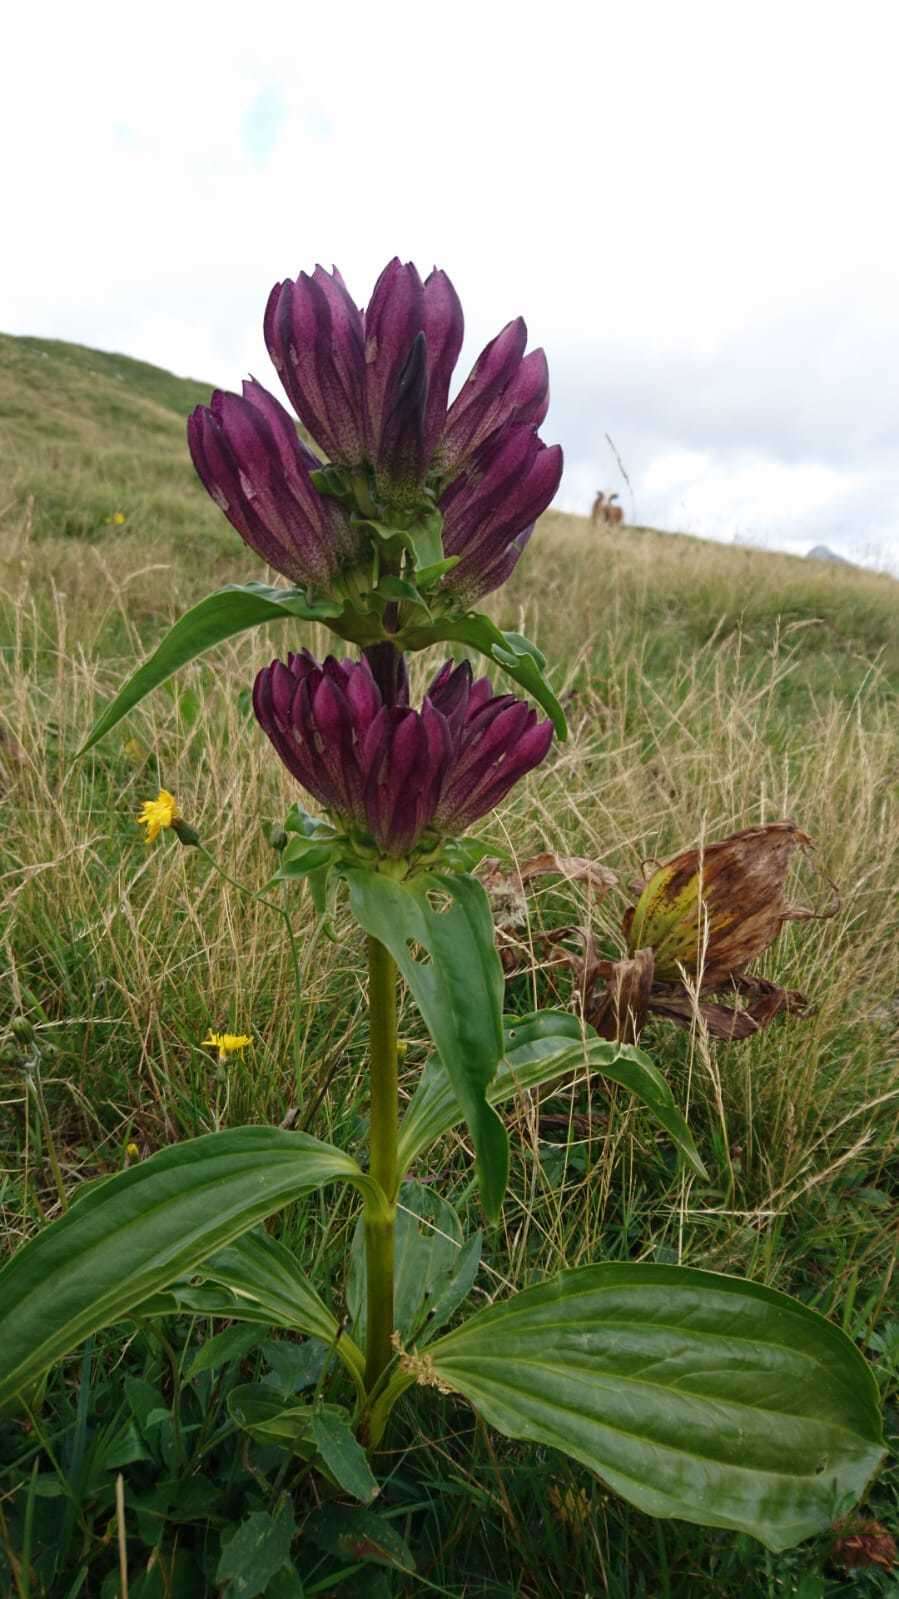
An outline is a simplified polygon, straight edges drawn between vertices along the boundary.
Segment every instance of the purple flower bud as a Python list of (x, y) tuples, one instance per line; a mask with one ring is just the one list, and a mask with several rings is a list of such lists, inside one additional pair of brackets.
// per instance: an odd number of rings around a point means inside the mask
[(365, 400), (365, 433), (369, 459), (376, 467), (380, 466), (382, 445), (388, 423), (400, 403), (403, 379), (417, 335), (422, 331), (424, 292), (419, 274), (412, 263), (402, 264), (396, 256), (380, 273), (364, 316)]
[(381, 272), (364, 315), (354, 304), (336, 267), (330, 274), (318, 265), (313, 274), (276, 284), (269, 297), (264, 326), (266, 345), (298, 415), (332, 462), (349, 467), (371, 464), (388, 499), (397, 488), (409, 492), (423, 483), (446, 422), (449, 385), (463, 339), (464, 321), (459, 299), (445, 272), (434, 268), (423, 285), (415, 266), (395, 258)]
[(553, 736), (551, 722), (538, 722), (535, 711), (511, 695), (494, 696), (488, 679), (473, 681), (470, 665), (447, 662), (435, 678), (419, 712), (397, 701), (386, 703), (367, 659), (338, 661), (330, 656), (321, 666), (305, 651), (283, 663), (274, 660), (257, 678), (252, 699), (257, 719), (289, 770), (336, 819), (369, 835), (384, 856), (405, 857), (431, 832), (446, 836), (459, 833), (498, 803), (515, 782), (545, 758)]
[(444, 587), (461, 596), (467, 605), (494, 589), (508, 577), (530, 537), (537, 517), (548, 507), (558, 488), (562, 471), (561, 446), (546, 447), (530, 425), (514, 424), (507, 426), (476, 453), (466, 472), (452, 482), (439, 503), (444, 516), (443, 541), (445, 554), (460, 556), (459, 564), (444, 578)]
[(452, 283), (444, 272), (435, 268), (424, 282), (423, 325), (428, 351), (428, 383), (424, 430), (425, 457), (430, 462), (446, 423), (449, 387), (464, 337), (464, 319), (461, 304)]
[(319, 463), (298, 437), (294, 422), (276, 399), (253, 380), (243, 384), (243, 396), (216, 390), (210, 407), (197, 407), (187, 422), (187, 436), (193, 463), (208, 492), (251, 548), (295, 584), (326, 586), (341, 567), (359, 557), (359, 536), (338, 504), (319, 495), (311, 481), (310, 470)]
[(548, 371), (544, 352), (538, 349), (525, 358), (527, 331), (523, 319), (518, 318), (506, 326), (483, 350), (472, 371), (449, 410), (444, 431), (438, 447), (438, 459), (444, 476), (454, 477), (499, 430), (515, 424), (538, 426), (545, 416), (549, 401)]
[(388, 414), (385, 419), (376, 455), (378, 479), (389, 490), (390, 485), (417, 487), (425, 477), (427, 465), (424, 446), (424, 427), (428, 385), (427, 378), (427, 348), (424, 331), (419, 331), (412, 343), (407, 359), (397, 376)]
[(364, 403), (365, 369), (365, 340), (362, 314), (352, 300), (336, 267), (330, 275), (319, 265), (311, 276), (301, 272), (297, 280), (276, 284), (270, 294), (264, 321), (265, 344), (297, 414), (333, 462), (353, 466), (365, 457)]

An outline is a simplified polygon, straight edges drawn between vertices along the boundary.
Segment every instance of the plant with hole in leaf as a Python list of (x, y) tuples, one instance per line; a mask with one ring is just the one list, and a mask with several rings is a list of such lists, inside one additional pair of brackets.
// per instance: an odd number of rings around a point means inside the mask
[[(278, 884), (309, 883), (320, 911), (339, 890), (367, 938), (370, 1154), (366, 1164), (307, 1133), (257, 1125), (218, 1132), (164, 1150), (95, 1185), (17, 1253), (0, 1275), (0, 1403), (32, 1390), (44, 1372), (93, 1332), (116, 1321), (186, 1312), (261, 1323), (318, 1341), (323, 1357), (312, 1401), (287, 1401), (264, 1384), (242, 1384), (229, 1395), (230, 1419), (252, 1437), (284, 1447), (363, 1503), (376, 1493), (377, 1452), (398, 1398), (415, 1384), (462, 1397), (503, 1434), (567, 1452), (642, 1510), (750, 1533), (776, 1551), (828, 1527), (860, 1498), (883, 1453), (876, 1387), (861, 1355), (841, 1329), (781, 1292), (717, 1273), (636, 1261), (596, 1263), (497, 1298), (447, 1331), (474, 1282), (481, 1246), (433, 1187), (411, 1178), (444, 1132), (466, 1124), (485, 1218), (495, 1223), (503, 1205), (509, 1155), (501, 1106), (515, 1095), (586, 1069), (628, 1090), (701, 1178), (705, 1169), (666, 1080), (639, 1047), (605, 1039), (567, 1013), (502, 1018), (503, 978), (486, 889), (470, 872), (489, 847), (465, 832), (548, 754), (552, 729), (528, 705), (449, 661), (413, 707), (402, 648), (457, 639), (491, 654), (547, 705), (540, 657), (523, 641), (452, 605), (452, 577), (471, 596), (505, 576), (513, 546), (551, 488), (556, 470), (531, 430), (546, 406), (543, 364), (525, 356), (523, 328), (513, 323), (488, 347), (456, 401), (445, 403), (462, 327), (448, 280), (391, 263), (363, 315), (336, 276), (318, 272), (273, 291), (266, 337), (298, 412), (332, 459), (315, 469), (257, 395), (194, 420), (210, 481), (231, 449), (230, 489), (253, 539), (290, 533), (288, 492), (317, 493), (346, 536), (327, 584), (313, 598), (296, 590), (244, 591), (239, 605), (256, 621), (280, 614), (320, 620), (364, 647), (361, 661), (293, 654), (258, 673), (253, 701), (257, 719), (281, 760), (326, 813), (315, 819), (295, 804), (278, 834)], [(298, 1197), (336, 1182), (350, 1187), (361, 1206), (342, 1304), (330, 1304), (284, 1245), (256, 1226)], [(398, 1091), (397, 990), (403, 979), (433, 1041), (434, 1053), (404, 1109)], [(184, 640), (236, 631), (226, 594), (161, 647), (167, 670), (192, 653)], [(442, 502), (456, 550), (422, 575), (422, 526)], [(655, 910), (642, 900), (634, 921), (663, 914), (657, 947), (687, 924), (667, 879)], [(129, 705), (160, 675), (158, 662), (124, 693)], [(356, 553), (366, 540), (373, 565), (364, 588)], [(299, 561), (318, 559), (308, 523)], [(122, 697), (95, 729), (95, 738), (122, 713)], [(252, 447), (263, 464), (240, 475)], [(163, 832), (176, 821), (153, 813)]]

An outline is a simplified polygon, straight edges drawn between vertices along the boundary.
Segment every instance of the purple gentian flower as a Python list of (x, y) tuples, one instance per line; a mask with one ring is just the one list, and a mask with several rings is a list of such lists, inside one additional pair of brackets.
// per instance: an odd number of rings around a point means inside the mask
[(545, 758), (553, 735), (550, 721), (538, 721), (536, 712), (513, 695), (494, 695), (489, 679), (473, 680), (470, 665), (448, 662), (433, 680), (419, 712), (399, 702), (385, 703), (368, 661), (326, 659), (321, 665), (305, 651), (290, 655), (286, 664), (276, 660), (257, 675), (252, 698), (256, 717), (288, 769), (335, 819), (370, 836), (383, 855), (400, 858), (410, 854), (428, 833), (433, 840), (460, 833), (498, 804), (515, 782)]
[(273, 287), (265, 316), (265, 337), (268, 350), (300, 419), (334, 464), (350, 467), (371, 463), (383, 491), (414, 488), (423, 483), (445, 422), (449, 384), (463, 339), (464, 323), (460, 301), (447, 275), (436, 268), (423, 283), (414, 265), (393, 259), (380, 274), (364, 314), (354, 305), (336, 268), (331, 275), (321, 267)]
[(361, 537), (337, 502), (317, 494), (309, 473), (321, 464), (300, 440), (294, 421), (282, 405), (257, 382), (244, 382), (242, 396), (216, 390), (209, 407), (196, 407), (187, 424), (188, 441), (193, 463), (208, 492), (251, 548), (273, 567), (298, 585), (326, 586), (342, 566), (353, 563), (361, 554)]
[(545, 417), (549, 402), (548, 369), (544, 352), (540, 348), (525, 357), (527, 330), (523, 319), (519, 318), (508, 324), (483, 350), (467, 380), (449, 409), (438, 450), (439, 467), (444, 478), (454, 478), (479, 449), (504, 429), (521, 424), (537, 428)]
[(439, 503), (444, 516), (443, 545), (446, 556), (460, 556), (459, 563), (444, 579), (444, 587), (459, 595), (467, 606), (506, 581), (531, 536), (536, 518), (548, 507), (558, 488), (562, 472), (562, 447), (544, 445), (531, 426), (520, 424), (505, 427), (477, 451), (465, 473), (452, 482)]
[(523, 318), (513, 320), (486, 346), (452, 405), (447, 408), (451, 378), (462, 344), (464, 323), (461, 305), (449, 277), (436, 268), (423, 282), (413, 264), (394, 258), (381, 272), (364, 313), (354, 305), (336, 268), (331, 275), (321, 268), (274, 286), (264, 322), (268, 350), (299, 417), (333, 462), (347, 467), (372, 464), (382, 489), (419, 487), (432, 472), (444, 482), (456, 476), (485, 444), (505, 428), (526, 424), (536, 429), (546, 415), (549, 399), (547, 363), (542, 349), (525, 356), (527, 330)]

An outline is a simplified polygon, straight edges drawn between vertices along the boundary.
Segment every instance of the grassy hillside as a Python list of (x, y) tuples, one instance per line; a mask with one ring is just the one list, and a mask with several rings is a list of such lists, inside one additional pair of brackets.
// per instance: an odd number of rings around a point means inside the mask
[(177, 378), (147, 363), (58, 341), (0, 336), (0, 440), (4, 501), (12, 494), (17, 505), (32, 504), (33, 531), (39, 537), (92, 539), (102, 536), (116, 513), (124, 514), (130, 534), (151, 539), (161, 527), (169, 538), (189, 529), (216, 535), (218, 519), (194, 476), (184, 448), (184, 420), (195, 405), (209, 400), (210, 386)]
[[(572, 736), (491, 823), (495, 838), (522, 856), (543, 848), (590, 855), (619, 873), (620, 888), (595, 905), (574, 885), (540, 892), (532, 900), (524, 972), (510, 983), (510, 1007), (574, 1000), (540, 953), (537, 934), (561, 921), (589, 925), (608, 954), (619, 950), (627, 886), (644, 860), (755, 823), (792, 815), (818, 845), (795, 895), (840, 908), (828, 919), (791, 927), (766, 959), (764, 972), (812, 997), (811, 1015), (779, 1022), (746, 1045), (722, 1045), (658, 1021), (643, 1039), (687, 1113), (712, 1177), (706, 1186), (685, 1179), (645, 1116), (599, 1079), (518, 1108), (513, 1127), (513, 1182), (502, 1225), (489, 1236), (478, 1295), (597, 1257), (678, 1260), (744, 1274), (796, 1293), (841, 1323), (873, 1360), (895, 1435), (899, 1344), (894, 1228), (899, 1178), (899, 584), (878, 575), (633, 528), (595, 534), (582, 519), (549, 513), (493, 614), (540, 641), (568, 706)], [(232, 875), (260, 887), (273, 866), (263, 827), (295, 796), (248, 712), (248, 690), (258, 666), (292, 645), (329, 646), (313, 629), (247, 634), (180, 674), (79, 765), (71, 759), (98, 706), (175, 615), (217, 583), (263, 573), (193, 478), (183, 438), (184, 415), (208, 390), (139, 363), (53, 342), (4, 338), (0, 343), (0, 986), (2, 1214), (12, 1246), (59, 1207), (46, 1138), (51, 1128), (65, 1186), (118, 1167), (130, 1140), (145, 1154), (176, 1138), (247, 1120), (277, 1121), (302, 1097), (316, 1134), (354, 1148), (363, 1139), (366, 1109), (356, 934), (341, 911), (333, 944), (299, 922), (303, 987), (301, 1082), (293, 1055), (289, 961), (269, 912), (222, 882), (197, 855), (165, 840), (147, 851), (132, 818), (162, 780)], [(396, 1456), (388, 1506), (416, 1550), (425, 1586), (384, 1575), (379, 1586), (334, 1588), (340, 1593), (670, 1599), (829, 1599), (896, 1594), (885, 1571), (840, 1572), (825, 1538), (777, 1558), (750, 1542), (639, 1516), (566, 1461), (497, 1442), (449, 1400), (429, 1409), (416, 1449)], [(18, 1548), (25, 1481), (44, 1442), (66, 1462), (76, 1424), (75, 1360), (51, 1389), (39, 1439), (16, 1425), (0, 1445), (0, 1496)], [(335, 1267), (354, 1221), (351, 1203), (330, 1201), (292, 1214), (283, 1225), (302, 1255)], [(77, 1515), (89, 1594), (114, 1565), (106, 1492), (81, 1480)], [(477, 1225), (468, 1149), (449, 1136), (440, 1155), (447, 1196)], [(210, 1027), (254, 1034), (254, 1050), (224, 1074), (199, 1045)], [(43, 1053), (37, 1088), (12, 1047), (12, 1017), (30, 1018)], [(131, 1367), (169, 1392), (168, 1355), (148, 1338), (135, 1342)], [(896, 1530), (899, 1482), (894, 1471), (876, 1485), (866, 1512)], [(420, 1071), (425, 1041), (409, 1006), (402, 1017), (408, 1085)], [(35, 1523), (46, 1538), (59, 1502), (45, 1491)], [(111, 1372), (119, 1344), (99, 1339), (97, 1372)], [(119, 1403), (114, 1377), (95, 1377), (104, 1404)], [(199, 1549), (204, 1510), (181, 1547)]]

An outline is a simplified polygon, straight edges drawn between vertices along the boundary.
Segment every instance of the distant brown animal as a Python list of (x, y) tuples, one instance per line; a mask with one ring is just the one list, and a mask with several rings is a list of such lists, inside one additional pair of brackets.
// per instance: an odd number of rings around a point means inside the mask
[(601, 491), (597, 491), (591, 514), (591, 522), (594, 527), (600, 524), (609, 525), (619, 525), (623, 523), (623, 511), (620, 506), (614, 503), (618, 498), (617, 493), (607, 496)]

